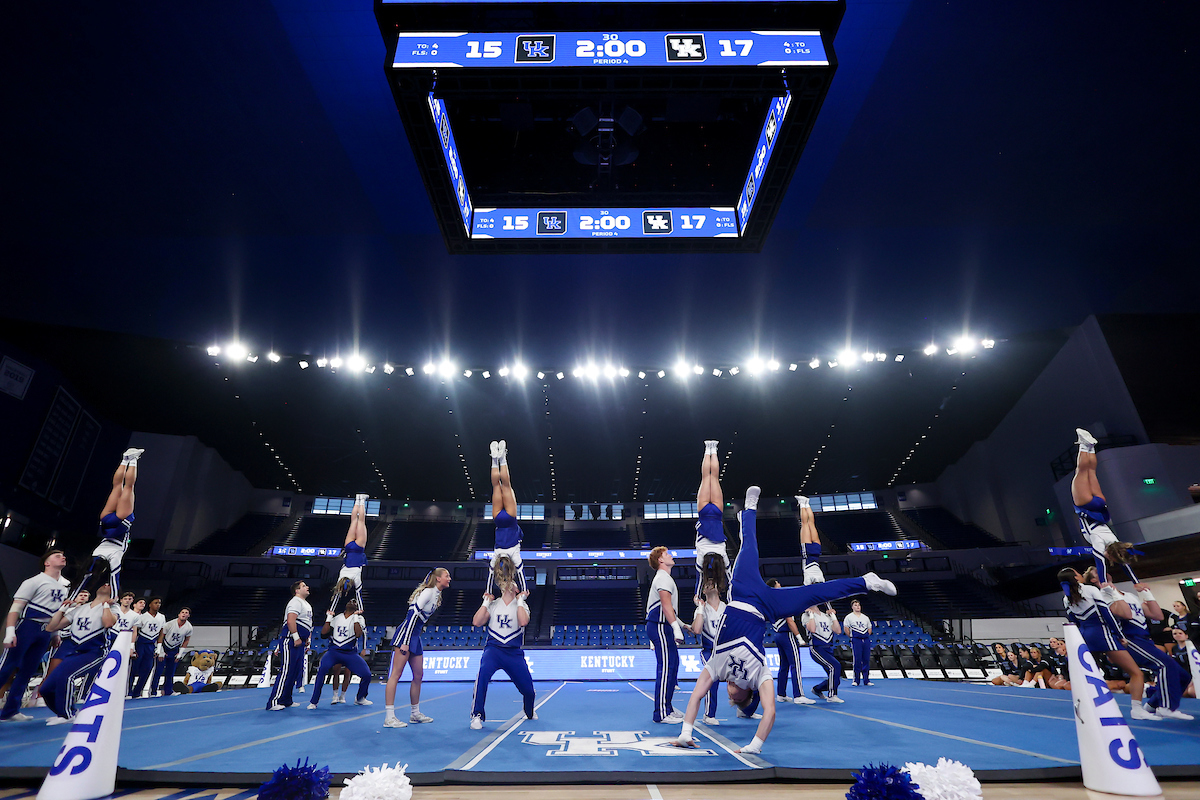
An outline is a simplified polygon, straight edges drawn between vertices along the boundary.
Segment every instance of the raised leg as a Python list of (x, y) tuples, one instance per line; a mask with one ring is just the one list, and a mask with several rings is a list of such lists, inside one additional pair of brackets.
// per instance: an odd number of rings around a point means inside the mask
[(1075, 505), (1081, 506), (1086, 505), (1094, 496), (1104, 500), (1104, 496), (1100, 488), (1096, 474), (1097, 458), (1095, 453), (1081, 449), (1077, 457), (1077, 467), (1072, 482), (1072, 498)]
[(118, 518), (126, 519), (134, 512), (134, 486), (137, 476), (137, 463), (133, 462), (125, 466), (124, 477), (124, 482), (118, 498), (115, 512)]
[[(512, 517), (516, 518), (518, 512), (515, 494), (512, 485), (509, 470), (507, 463), (502, 463), (498, 469), (500, 478), (502, 493), (502, 500), (503, 510), (509, 513)], [(495, 498), (493, 495), (493, 506), (495, 506)]]
[(122, 463), (117, 468), (112, 478), (112, 487), (103, 509), (100, 514), (101, 519), (109, 514), (117, 512), (118, 502), (122, 491), (126, 469), (126, 464)]

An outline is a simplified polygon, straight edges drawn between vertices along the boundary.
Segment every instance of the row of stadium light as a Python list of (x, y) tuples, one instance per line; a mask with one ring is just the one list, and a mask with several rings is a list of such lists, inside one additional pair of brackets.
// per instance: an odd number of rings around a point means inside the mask
[[(638, 380), (652, 376), (662, 380), (670, 373), (681, 379), (710, 373), (713, 377), (736, 376), (744, 371), (753, 376), (784, 370), (784, 364), (774, 358), (766, 359), (752, 357), (742, 366), (708, 367), (681, 358), (672, 368), (640, 369), (636, 371)], [(860, 352), (852, 348), (846, 348), (827, 360), (815, 356), (805, 364), (810, 369), (850, 367), (863, 363), (894, 361), (903, 362), (907, 355), (868, 351)], [(307, 356), (296, 358), (301, 370), (313, 367), (337, 371), (343, 368), (352, 373), (374, 374), (378, 366), (358, 353), (344, 359), (340, 356), (313, 358)], [(572, 369), (569, 374), (576, 378), (599, 379), (628, 378), (634, 372), (625, 366), (603, 365), (590, 362)], [(532, 373), (541, 381), (551, 376), (562, 381), (569, 373), (559, 370), (534, 370), (522, 363), (518, 362), (511, 367), (505, 365), (494, 371), (499, 377), (526, 380)], [(240, 343), (234, 342), (224, 346), (212, 345), (207, 348), (208, 355), (215, 358), (223, 356), (230, 361), (256, 363), (261, 357)], [(947, 356), (971, 354), (979, 348), (992, 349), (995, 345), (995, 339), (962, 336), (943, 350)], [(453, 360), (446, 358), (437, 363), (430, 361), (419, 368), (422, 374), (450, 379), (459, 373), (459, 368)], [(418, 368), (384, 362), (382, 371), (389, 375), (399, 370), (406, 376), (415, 376)], [(492, 370), (467, 368), (460, 371), (464, 379), (477, 375), (486, 380), (493, 377)], [(943, 348), (931, 342), (922, 351), (925, 356), (936, 356)], [(267, 361), (279, 363), (283, 357), (273, 351), (266, 354)], [(793, 362), (786, 365), (787, 371), (796, 372), (803, 362)]]

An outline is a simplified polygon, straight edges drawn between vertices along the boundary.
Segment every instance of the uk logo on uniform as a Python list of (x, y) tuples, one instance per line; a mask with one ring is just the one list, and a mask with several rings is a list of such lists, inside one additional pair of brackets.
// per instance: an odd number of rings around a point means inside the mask
[(546, 756), (579, 756), (606, 757), (617, 756), (622, 751), (647, 756), (678, 757), (717, 756), (718, 752), (703, 748), (680, 748), (673, 745), (674, 737), (658, 736), (650, 737), (646, 731), (596, 731), (589, 735), (576, 735), (576, 731), (539, 731), (533, 732), (521, 731), (522, 743), (537, 746), (544, 746), (552, 748), (546, 751)]
[(554, 51), (555, 37), (551, 35), (528, 35), (517, 37), (517, 45), (515, 53), (515, 63), (552, 63), (554, 59)]
[(566, 232), (566, 211), (539, 211), (537, 217), (537, 235), (564, 235)]
[(666, 36), (667, 50), (666, 56), (669, 62), (685, 61), (690, 62), (702, 62), (706, 60), (705, 42), (703, 34), (674, 34)]
[(643, 231), (644, 235), (668, 235), (672, 233), (673, 227), (672, 211), (668, 210), (647, 210), (642, 212), (643, 220)]

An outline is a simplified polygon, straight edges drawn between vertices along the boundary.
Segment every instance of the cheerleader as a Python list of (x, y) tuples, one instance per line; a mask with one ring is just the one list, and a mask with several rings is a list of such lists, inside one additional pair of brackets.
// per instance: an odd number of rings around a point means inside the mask
[(869, 679), (869, 672), (871, 648), (870, 637), (873, 629), (870, 618), (861, 612), (861, 603), (855, 599), (851, 605), (851, 613), (847, 614), (843, 622), (843, 627), (850, 632), (853, 651), (853, 686), (859, 686), (861, 681), (862, 685), (873, 686)]
[[(81, 589), (63, 608), (64, 624), (54, 629), (55, 633), (48, 654), (48, 662), (43, 678), (43, 682), (50, 676), (64, 659), (74, 654), (75, 649), (71, 625), (75, 615), (81, 608), (89, 604), (91, 600), (90, 592)], [(40, 689), (35, 689), (35, 697), (40, 695)]]
[[(323, 637), (329, 637), (330, 643), (318, 667), (312, 698), (307, 708), (314, 711), (318, 707), (326, 676), (334, 666), (340, 665), (360, 678), (359, 689), (355, 705), (365, 706), (374, 704), (367, 697), (371, 674), (370, 667), (357, 651), (358, 640), (365, 628), (365, 621), (359, 613), (357, 601), (352, 598), (347, 601), (343, 612), (335, 616), (332, 609), (327, 612), (326, 621), (321, 632)], [(340, 702), (336, 676), (333, 680), (334, 705)]]
[(513, 577), (521, 594), (528, 596), (528, 590), (523, 572), (520, 546), (523, 534), (517, 519), (518, 510), (507, 461), (507, 445), (505, 440), (490, 442), (492, 499), (492, 514), (495, 525), (495, 547), (490, 563), (490, 571), (486, 579), (485, 594), (496, 595), (496, 585), (506, 579), (501, 574)]
[(1188, 684), (1183, 696), (1187, 698), (1195, 698), (1197, 687), (1191, 677), (1190, 653), (1187, 647), (1189, 640), (1188, 632), (1181, 628), (1171, 628), (1174, 646), (1171, 657), (1188, 677)]
[(826, 679), (813, 687), (813, 695), (830, 703), (844, 703), (843, 699), (838, 696), (842, 667), (834, 652), (833, 637), (843, 632), (832, 606), (827, 605), (825, 610), (813, 605), (803, 615), (802, 620), (810, 635), (812, 658), (826, 670)]
[(759, 753), (775, 721), (775, 695), (771, 673), (766, 666), (763, 645), (768, 621), (797, 615), (813, 605), (871, 591), (881, 591), (893, 596), (896, 592), (895, 585), (870, 572), (859, 578), (837, 580), (800, 587), (769, 588), (760, 576), (756, 531), (756, 509), (761, 489), (753, 485), (747, 491), (744, 509), (739, 516), (743, 544), (732, 571), (731, 597), (717, 635), (713, 656), (700, 674), (689, 700), (681, 734), (674, 744), (681, 747), (693, 747), (692, 730), (701, 702), (715, 681), (725, 681), (731, 702), (745, 711), (761, 701), (762, 715), (754, 740), (737, 752)]
[(0, 714), (0, 721), (31, 721), (31, 716), (20, 713), (19, 709), (30, 680), (39, 668), (53, 633), (45, 630), (45, 624), (58, 612), (67, 596), (67, 590), (60, 582), (61, 572), (68, 560), (62, 550), (52, 549), (41, 558), (42, 572), (22, 582), (14, 595), (6, 620), (3, 648), (0, 652), (0, 687), (9, 684), (8, 694)]
[(178, 613), (177, 617), (166, 624), (160, 633), (155, 651), (157, 661), (152, 682), (151, 694), (159, 693), (160, 678), (166, 677), (160, 693), (164, 696), (171, 696), (174, 692), (173, 686), (176, 662), (181, 649), (188, 647), (193, 629), (190, 619), (190, 608), (184, 607)]
[(1009, 650), (1004, 661), (1000, 665), (1002, 675), (998, 677), (1002, 680), (998, 685), (1013, 686), (1019, 686), (1023, 683), (1022, 678), (1023, 673), (1021, 669), (1022, 664), (1017, 650)]
[(356, 495), (355, 503), (352, 508), (351, 521), (346, 536), (343, 548), (344, 565), (339, 574), (330, 604), (330, 610), (337, 614), (339, 604), (343, 599), (353, 596), (359, 609), (363, 609), (362, 588), (362, 571), (367, 562), (365, 550), (368, 534), (365, 522), (365, 505), (370, 495), (361, 493)]
[(138, 620), (135, 659), (137, 670), (137, 677), (133, 687), (132, 698), (140, 698), (156, 664), (156, 646), (166, 622), (165, 616), (159, 611), (162, 601), (160, 597), (150, 597), (144, 612)]
[[(777, 690), (781, 693), (776, 696), (777, 702), (792, 702), (803, 705), (814, 704), (813, 700), (804, 696), (800, 662), (799, 647), (806, 643), (794, 617), (777, 620), (772, 624), (779, 661), (779, 669), (777, 677)], [(791, 699), (785, 694), (790, 676), (793, 693)], [(771, 588), (782, 588), (778, 580), (773, 579), (767, 583)]]
[(1136, 584), (1138, 580), (1129, 565), (1133, 557), (1130, 553), (1131, 544), (1118, 541), (1110, 526), (1111, 517), (1096, 474), (1097, 458), (1095, 451), (1096, 440), (1087, 430), (1076, 428), (1078, 446), (1077, 467), (1071, 485), (1073, 503), (1083, 536), (1093, 549), (1093, 556), (1099, 584), (1111, 581), (1107, 571), (1109, 561), (1121, 565), (1131, 581)]
[(1048, 681), (1053, 674), (1053, 669), (1047, 661), (1043, 661), (1040, 648), (1035, 645), (1031, 645), (1028, 650), (1028, 659), (1022, 664), (1023, 676), (1022, 686), (1029, 688), (1033, 687), (1048, 688)]
[[(719, 570), (719, 579), (715, 576), (705, 579), (703, 584), (704, 600), (696, 605), (696, 610), (690, 630), (700, 638), (702, 663), (706, 664), (711, 659), (718, 629), (726, 608), (726, 603), (721, 599), (728, 587), (718, 581), (724, 581), (726, 574), (723, 568)], [(705, 698), (705, 710), (703, 722), (708, 725), (720, 725), (715, 715), (719, 682), (714, 681)]]
[(304, 655), (311, 635), (313, 610), (307, 599), (311, 590), (304, 581), (297, 581), (291, 586), (293, 595), (285, 608), (284, 636), (280, 644), (281, 661), (279, 673), (268, 697), (266, 710), (271, 711), (285, 710), (293, 705), (293, 687), (304, 661)]
[(825, 578), (819, 565), (819, 561), (822, 551), (819, 533), (815, 524), (815, 518), (812, 512), (809, 497), (801, 495), (796, 495), (798, 518), (800, 529), (800, 541), (805, 580), (805, 586), (814, 583), (824, 582)]
[(1127, 690), (1133, 699), (1130, 717), (1140, 720), (1161, 720), (1162, 718), (1145, 710), (1142, 705), (1144, 678), (1142, 671), (1121, 641), (1123, 637), (1115, 617), (1132, 618), (1132, 611), (1124, 600), (1111, 593), (1107, 593), (1092, 581), (1097, 581), (1097, 572), (1090, 568), (1084, 576), (1071, 568), (1065, 568), (1057, 574), (1065, 595), (1064, 602), (1069, 620), (1075, 622), (1089, 650), (1096, 654), (1105, 654), (1109, 661), (1128, 676)]
[(1057, 637), (1051, 637), (1049, 641), (1049, 652), (1045, 656), (1054, 673), (1047, 681), (1049, 688), (1057, 690), (1070, 690), (1069, 660), (1064, 640)]
[(122, 461), (112, 477), (112, 488), (100, 516), (100, 542), (92, 553), (92, 560), (87, 573), (80, 582), (77, 592), (87, 588), (97, 570), (107, 570), (111, 596), (116, 597), (119, 591), (119, 579), (122, 560), (129, 543), (131, 528), (134, 521), (134, 486), (137, 476), (137, 462), (145, 450), (130, 447), (123, 455)]
[(502, 595), (498, 598), (485, 594), (480, 608), (475, 612), (472, 622), (474, 627), (487, 627), (487, 637), (474, 687), (470, 726), (474, 730), (480, 730), (486, 720), (485, 706), (488, 688), (492, 677), (499, 669), (507, 674), (523, 698), (523, 709), (527, 720), (537, 720), (535, 708), (535, 687), (523, 650), (524, 631), (529, 622), (529, 611), (524, 594), (518, 594), (515, 581), (510, 578), (500, 585)]
[(1146, 584), (1135, 584), (1136, 594), (1118, 589), (1115, 594), (1125, 601), (1133, 614), (1127, 619), (1117, 619), (1123, 638), (1123, 643), (1135, 661), (1155, 675), (1155, 686), (1147, 692), (1145, 710), (1161, 718), (1191, 721), (1194, 717), (1179, 710), (1182, 695), (1191, 680), (1190, 673), (1186, 673), (1166, 654), (1154, 645), (1149, 632), (1148, 619), (1162, 620), (1165, 615)]
[[(701, 605), (703, 575), (718, 570), (725, 571), (725, 579), (722, 585), (727, 588), (729, 583), (730, 567), (723, 521), (723, 495), (719, 480), (720, 467), (717, 450), (718, 440), (706, 440), (702, 466), (702, 478), (697, 494), (697, 507), (698, 517), (695, 540), (697, 579), (694, 595), (696, 606)], [(722, 599), (728, 598), (726, 594), (722, 594)]]
[[(98, 587), (95, 600), (84, 606), (74, 606), (75, 613), (68, 619), (67, 611), (70, 606), (66, 604), (56, 612), (46, 625), (46, 630), (52, 632), (70, 626), (75, 649), (41, 685), (41, 694), (47, 705), (57, 716), (48, 720), (47, 725), (55, 725), (70, 722), (75, 716), (77, 699), (85, 695), (107, 654), (107, 630), (115, 624), (116, 619), (111, 610), (111, 594), (108, 584)], [(84, 692), (76, 692), (74, 686), (76, 680), (82, 680)]]
[(995, 660), (997, 668), (1001, 669), (1001, 674), (994, 677), (991, 681), (992, 684), (998, 686), (1006, 685), (1006, 677), (1005, 666), (1007, 663), (1007, 650), (1002, 643), (997, 642), (993, 644), (993, 657)]
[(678, 646), (684, 639), (681, 623), (678, 618), (678, 588), (670, 573), (674, 563), (672, 553), (664, 546), (658, 546), (649, 553), (648, 558), (651, 567), (655, 572), (647, 597), (646, 628), (647, 635), (656, 657), (656, 669), (653, 720), (657, 723), (677, 723), (683, 721), (683, 715), (673, 709), (672, 701), (679, 669)]
[(441, 604), (443, 590), (449, 587), (451, 580), (449, 571), (444, 568), (438, 568), (430, 572), (410, 596), (408, 612), (402, 625), (397, 628), (392, 640), (393, 652), (391, 667), (385, 691), (385, 728), (403, 728), (408, 724), (396, 717), (394, 710), (394, 701), (398, 682), (406, 664), (410, 666), (412, 676), (409, 691), (411, 707), (409, 723), (428, 723), (434, 720), (420, 711), (419, 706), (421, 684), (423, 676), (423, 650), (420, 634), (425, 623)]

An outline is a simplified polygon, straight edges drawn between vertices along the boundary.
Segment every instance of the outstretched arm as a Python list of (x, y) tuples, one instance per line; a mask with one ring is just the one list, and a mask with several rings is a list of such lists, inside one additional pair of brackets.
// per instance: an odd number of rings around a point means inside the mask
[(774, 685), (772, 680), (768, 678), (759, 685), (759, 690), (762, 714), (754, 739), (751, 743), (733, 752), (739, 753), (759, 753), (774, 724), (776, 714)]

